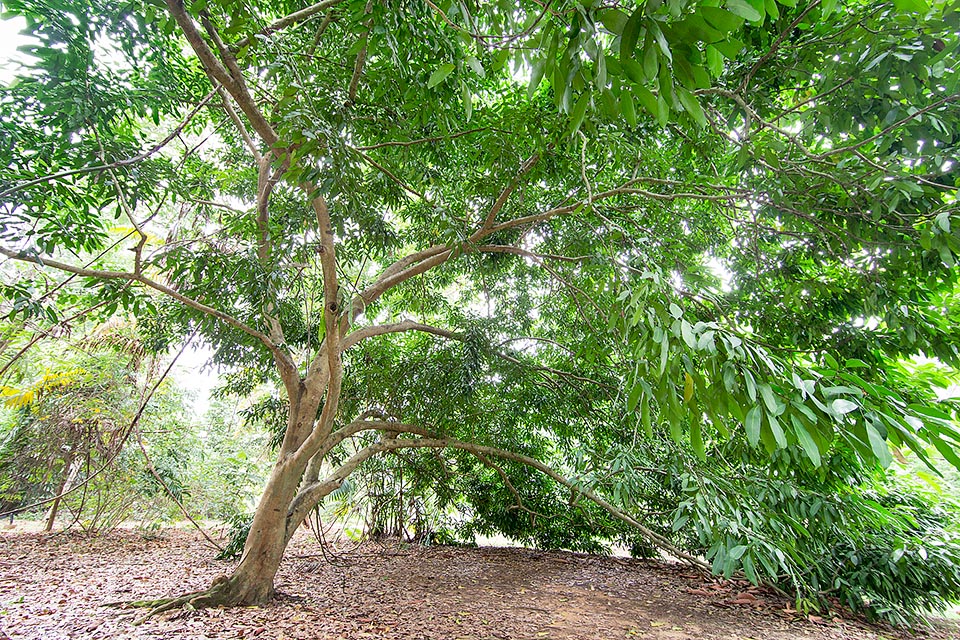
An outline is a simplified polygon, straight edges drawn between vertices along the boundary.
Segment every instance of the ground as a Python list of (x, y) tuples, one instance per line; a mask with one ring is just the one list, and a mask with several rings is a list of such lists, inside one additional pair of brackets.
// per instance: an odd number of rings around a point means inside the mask
[(578, 554), (509, 548), (427, 547), (368, 543), (362, 547), (325, 554), (307, 530), (298, 533), (276, 580), (280, 596), (267, 607), (170, 612), (135, 625), (143, 610), (110, 604), (173, 595), (207, 586), (215, 576), (229, 572), (233, 563), (214, 560), (215, 552), (194, 532), (170, 530), (151, 540), (134, 530), (121, 530), (101, 538), (85, 538), (75, 534), (0, 533), (0, 640), (82, 638), (152, 639), (169, 638), (255, 638), (259, 640), (330, 639), (436, 640), (529, 638), (572, 639), (641, 638), (649, 640), (719, 639), (749, 640), (872, 640), (913, 637), (943, 640), (960, 637), (960, 625), (943, 622), (912, 635), (847, 619), (824, 619), (796, 614), (785, 600), (746, 584), (706, 579), (681, 565)]

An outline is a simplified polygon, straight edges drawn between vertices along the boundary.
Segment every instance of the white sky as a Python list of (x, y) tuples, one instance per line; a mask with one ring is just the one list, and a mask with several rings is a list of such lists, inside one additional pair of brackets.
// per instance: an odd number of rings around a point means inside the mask
[(29, 39), (20, 33), (26, 26), (25, 20), (19, 17), (10, 19), (0, 19), (0, 84), (6, 85), (13, 79), (14, 73), (20, 62), (26, 59), (25, 55), (17, 50), (18, 47), (28, 43)]
[(215, 367), (207, 366), (213, 355), (212, 350), (203, 343), (191, 345), (178, 360), (172, 371), (172, 376), (179, 386), (191, 394), (194, 414), (198, 419), (203, 417), (210, 405), (210, 392), (219, 382), (218, 372)]

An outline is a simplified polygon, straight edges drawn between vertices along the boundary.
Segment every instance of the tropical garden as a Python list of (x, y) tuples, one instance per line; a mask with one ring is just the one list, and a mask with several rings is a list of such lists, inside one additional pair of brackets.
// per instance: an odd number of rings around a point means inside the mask
[[(426, 544), (468, 544), (497, 535), (527, 547), (667, 559), (705, 573), (769, 586), (808, 612), (840, 607), (901, 625), (960, 600), (960, 530), (958, 526), (960, 311), (960, 88), (960, 4), (954, 1), (694, 0), (345, 0), (72, 2), (3, 0), (4, 16), (23, 24), (23, 64), (0, 91), (0, 394), (0, 495), (5, 513), (104, 535), (131, 519), (153, 534), (175, 521), (224, 523), (231, 533), (219, 552), (239, 562), (203, 589), (139, 602), (147, 612), (270, 603), (285, 551), (302, 524), (340, 520), (351, 534)], [(218, 379), (210, 403), (196, 403), (175, 363), (186, 354), (205, 353)]]

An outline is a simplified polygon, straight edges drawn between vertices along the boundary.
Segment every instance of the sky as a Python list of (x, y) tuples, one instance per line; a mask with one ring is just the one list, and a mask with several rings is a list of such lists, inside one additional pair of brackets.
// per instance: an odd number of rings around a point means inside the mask
[(0, 19), (0, 84), (7, 84), (13, 77), (18, 61), (25, 58), (24, 53), (18, 52), (16, 48), (27, 43), (29, 39), (20, 33), (25, 27), (25, 21), (20, 17), (9, 19)]

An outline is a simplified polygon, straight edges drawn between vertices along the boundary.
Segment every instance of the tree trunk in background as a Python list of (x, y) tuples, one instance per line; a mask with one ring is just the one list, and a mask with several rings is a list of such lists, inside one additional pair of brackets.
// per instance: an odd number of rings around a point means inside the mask
[(64, 468), (61, 481), (56, 491), (54, 499), (46, 517), (44, 532), (51, 532), (61, 503), (63, 493), (71, 482), (76, 474), (74, 469), (72, 469), (75, 456), (75, 445), (72, 446), (64, 460)]

